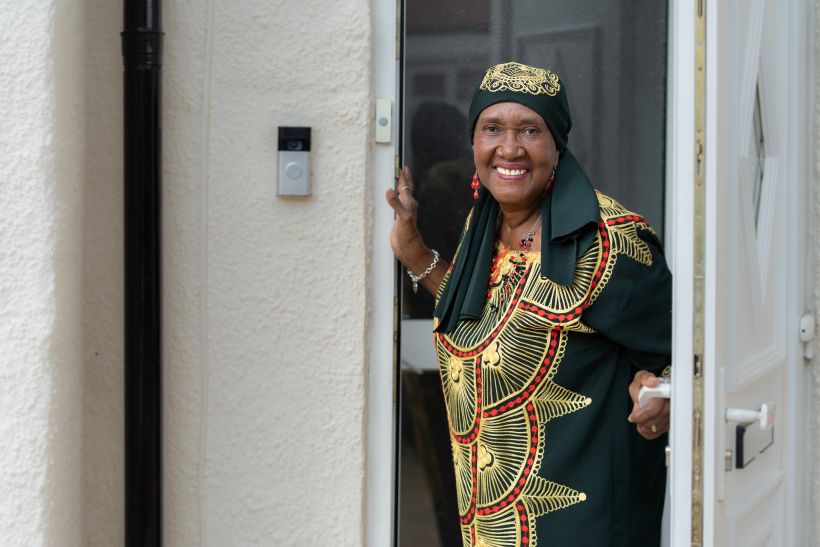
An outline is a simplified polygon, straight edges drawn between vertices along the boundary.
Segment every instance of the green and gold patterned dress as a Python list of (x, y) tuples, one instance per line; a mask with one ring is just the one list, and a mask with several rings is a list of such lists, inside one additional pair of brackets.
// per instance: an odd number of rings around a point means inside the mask
[(663, 457), (666, 435), (651, 442), (641, 438), (627, 419), (632, 406), (627, 387), (638, 368), (660, 373), (669, 364), (671, 331), (671, 279), (657, 238), (645, 220), (599, 192), (600, 221), (595, 239), (587, 251), (580, 250), (571, 285), (560, 285), (540, 275), (541, 253), (525, 253), (498, 246), (482, 316), (476, 321), (461, 321), (450, 333), (436, 332), (435, 341), (450, 429), (460, 522), (464, 546), (614, 546), (633, 547), (658, 546), (665, 481)]

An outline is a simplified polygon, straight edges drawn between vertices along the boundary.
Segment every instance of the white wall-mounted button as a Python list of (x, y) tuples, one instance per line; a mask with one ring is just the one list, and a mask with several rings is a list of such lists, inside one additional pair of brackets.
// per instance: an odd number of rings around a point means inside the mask
[(392, 116), (392, 103), (390, 99), (376, 99), (375, 128), (375, 141), (378, 143), (390, 143), (392, 136), (392, 126), (391, 122)]
[(290, 162), (285, 166), (285, 171), (288, 177), (292, 179), (297, 179), (302, 176), (303, 170), (302, 166), (298, 163), (294, 162)]

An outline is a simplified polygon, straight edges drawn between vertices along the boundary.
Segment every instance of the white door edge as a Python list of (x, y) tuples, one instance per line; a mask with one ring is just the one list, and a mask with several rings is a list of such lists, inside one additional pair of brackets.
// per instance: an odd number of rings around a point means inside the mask
[(368, 382), (366, 408), (365, 545), (379, 547), (392, 545), (394, 533), (396, 406), (395, 394), (394, 341), (394, 289), (395, 261), (389, 245), (388, 235), (393, 221), (392, 211), (385, 202), (384, 195), (387, 188), (392, 188), (399, 116), (397, 111), (396, 14), (396, 2), (372, 2), (372, 102), (375, 110), (375, 98), (386, 98), (392, 101), (393, 143), (380, 144), (371, 139), (371, 161), (368, 177), (371, 193), (372, 220), (371, 257), (368, 286), (370, 311), (367, 326), (368, 354)]
[(725, 374), (721, 372), (722, 364), (718, 362), (715, 335), (717, 329), (713, 323), (716, 316), (717, 244), (717, 222), (720, 212), (717, 207), (718, 195), (715, 181), (717, 177), (717, 161), (716, 157), (717, 143), (717, 118), (711, 106), (717, 104), (717, 78), (713, 76), (717, 66), (717, 49), (708, 45), (717, 43), (717, 5), (713, 2), (708, 2), (706, 17), (706, 75), (704, 104), (705, 112), (705, 204), (706, 210), (705, 225), (711, 228), (705, 230), (705, 248), (704, 321), (703, 411), (703, 441), (702, 445), (704, 474), (703, 481), (703, 520), (702, 543), (705, 547), (714, 545), (716, 508), (714, 496), (707, 495), (710, 491), (709, 485), (721, 483), (723, 478), (718, 467), (719, 461), (728, 447), (724, 446), (723, 423), (715, 414), (721, 411), (718, 407), (723, 404), (723, 387), (721, 383), (725, 380)]
[(694, 200), (692, 191), (694, 178), (695, 103), (694, 96), (695, 11), (691, 2), (671, 2), (669, 14), (668, 115), (669, 122), (667, 153), (669, 193), (668, 220), (670, 248), (669, 263), (673, 276), (673, 345), (671, 433), (669, 437), (672, 454), (670, 462), (670, 493), (672, 502), (670, 528), (671, 546), (676, 547), (689, 546), (691, 530), (692, 454), (692, 397), (693, 251), (694, 234), (693, 229)]
[[(789, 61), (787, 82), (790, 88), (790, 102), (787, 113), (790, 131), (787, 137), (786, 175), (797, 181), (797, 191), (789, 195), (789, 209), (795, 212), (796, 222), (789, 223), (789, 248), (787, 256), (808, 256), (803, 267), (790, 268), (789, 301), (795, 303), (795, 310), (788, 316), (789, 330), (796, 338), (800, 317), (805, 313), (811, 313), (814, 308), (813, 297), (813, 238), (806, 236), (812, 232), (814, 203), (813, 196), (812, 155), (814, 140), (811, 122), (814, 103), (814, 2), (810, 0), (789, 3), (788, 56)], [(787, 402), (789, 407), (787, 411), (794, 419), (784, 424), (784, 445), (786, 469), (794, 470), (786, 474), (785, 519), (784, 525), (786, 543), (790, 545), (810, 545), (809, 487), (811, 472), (811, 412), (808, 408), (811, 399), (806, 386), (812, 385), (811, 371), (799, 354), (788, 360), (801, 365), (790, 367), (786, 379), (788, 392), (792, 395)], [(794, 343), (787, 346), (790, 352), (801, 353), (800, 344)]]

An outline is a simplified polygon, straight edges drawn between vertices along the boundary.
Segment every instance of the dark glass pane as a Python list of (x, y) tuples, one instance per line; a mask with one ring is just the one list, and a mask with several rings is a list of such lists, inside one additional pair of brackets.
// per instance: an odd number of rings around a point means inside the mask
[[(470, 95), (489, 65), (513, 59), (532, 65), (549, 67), (561, 77), (568, 92), (574, 123), (568, 144), (598, 188), (649, 219), (661, 237), (663, 233), (667, 6), (663, 1), (592, 1), (554, 2), (493, 0), (488, 2), (407, 0), (406, 7), (404, 126), (404, 160), (413, 170), (420, 205), (419, 224), (426, 243), (451, 259), (460, 229), (471, 204), (470, 180), (473, 172), (467, 117)], [(433, 299), (427, 293), (414, 295), (406, 282), (403, 294), (403, 317), (431, 318)]]
[[(403, 159), (413, 170), (419, 209), (419, 227), (427, 245), (438, 250), (446, 261), (452, 257), (462, 225), (472, 203), (470, 183), (474, 171), (467, 115), (471, 94), (489, 65), (510, 60), (550, 68), (562, 78), (568, 93), (574, 124), (568, 143), (596, 186), (631, 209), (644, 215), (663, 238), (667, 20), (667, 2), (652, 0), (582, 0), (547, 2), (536, 0), (405, 0)], [(413, 295), (407, 276), (402, 277), (402, 434), (399, 484), (399, 544), (405, 547), (461, 546), (447, 421), (428, 325), (409, 327), (432, 317), (433, 298), (422, 290)], [(410, 351), (409, 345), (430, 344), (429, 351)]]

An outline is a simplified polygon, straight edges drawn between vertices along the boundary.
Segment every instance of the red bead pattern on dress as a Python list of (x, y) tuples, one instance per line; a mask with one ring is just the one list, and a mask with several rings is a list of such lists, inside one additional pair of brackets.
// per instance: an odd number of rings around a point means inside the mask
[[(538, 424), (534, 404), (528, 403), (526, 407), (530, 432), (529, 456), (523, 469), (517, 480), (517, 484), (511, 493), (505, 498), (498, 503), (477, 509), (477, 513), (483, 516), (497, 513), (512, 503), (516, 501), (524, 488), (531, 473), (534, 464), (537, 451), (538, 441)], [(477, 502), (474, 497), (470, 504), (473, 505)]]
[(478, 470), (477, 467), (477, 445), (473, 444), (471, 447), (471, 473), (472, 477), (471, 496), (470, 506), (466, 514), (462, 517), (459, 518), (462, 525), (471, 523), (476, 513), (477, 487)]
[(482, 385), (481, 376), (482, 372), (481, 357), (477, 356), (475, 364), (476, 384), (476, 395), (475, 412), (473, 426), (468, 434), (459, 435), (451, 428), (452, 435), (459, 443), (466, 444), (472, 443), (478, 435), (482, 412), (481, 414), (482, 402)]
[(530, 527), (528, 523), (528, 518), (526, 508), (523, 503), (519, 502), (515, 505), (520, 523), (521, 537), (521, 543), (527, 546), (530, 542)]
[(546, 376), (557, 350), (561, 327), (554, 327), (551, 332), (548, 352), (537, 374), (529, 384), (522, 389), (521, 394), (517, 397), (502, 404), (498, 404), (483, 410), (483, 417), (491, 417), (516, 408), (527, 402)]
[(644, 217), (637, 215), (632, 214), (628, 214), (614, 218), (607, 219), (607, 224), (611, 226), (611, 225), (615, 225), (630, 222), (635, 222), (647, 225), (648, 227), (648, 221)]
[(446, 350), (457, 357), (466, 358), (475, 356), (483, 352), (494, 340), (503, 329), (507, 321), (514, 311), (521, 296), (531, 269), (527, 268), (522, 277), (514, 293), (514, 297), (505, 315), (499, 322), (497, 326), (491, 334), (480, 344), (472, 349), (464, 351), (458, 349), (453, 346), (442, 333), (435, 333), (436, 340), (441, 343)]

